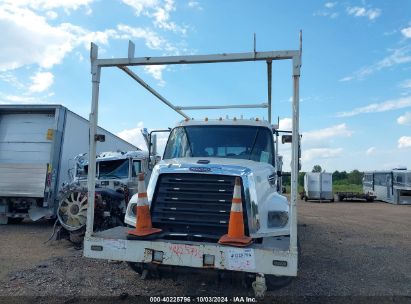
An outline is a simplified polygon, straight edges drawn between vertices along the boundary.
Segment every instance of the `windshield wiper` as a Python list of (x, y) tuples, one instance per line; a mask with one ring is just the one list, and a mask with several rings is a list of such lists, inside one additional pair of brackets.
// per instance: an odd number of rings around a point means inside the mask
[(249, 160), (251, 160), (251, 157), (253, 153), (253, 149), (254, 150), (258, 135), (259, 131), (259, 129), (257, 129), (253, 142), (253, 145), (251, 146), (250, 153), (248, 159)]

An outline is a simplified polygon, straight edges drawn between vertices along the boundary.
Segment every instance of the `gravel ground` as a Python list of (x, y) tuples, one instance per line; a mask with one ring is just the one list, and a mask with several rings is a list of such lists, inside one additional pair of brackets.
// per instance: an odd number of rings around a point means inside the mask
[[(411, 301), (411, 206), (398, 206), (378, 202), (370, 203), (327, 203), (301, 202), (299, 210), (299, 233), (301, 249), (299, 273), (297, 278), (287, 287), (267, 294), (276, 297), (298, 297), (302, 299), (312, 296), (385, 296), (387, 300), (394, 296), (405, 296), (402, 300)], [(18, 225), (0, 226), (0, 296), (52, 296), (57, 294), (69, 298), (75, 296), (115, 296), (119, 299), (138, 295), (167, 296), (202, 295), (253, 296), (253, 292), (244, 288), (238, 279), (228, 280), (217, 283), (215, 275), (180, 275), (178, 279), (166, 278), (159, 280), (142, 280), (124, 263), (94, 260), (83, 258), (81, 250), (76, 250), (67, 240), (55, 241), (44, 244), (52, 232), (52, 225), (45, 223), (36, 223), (24, 222)]]

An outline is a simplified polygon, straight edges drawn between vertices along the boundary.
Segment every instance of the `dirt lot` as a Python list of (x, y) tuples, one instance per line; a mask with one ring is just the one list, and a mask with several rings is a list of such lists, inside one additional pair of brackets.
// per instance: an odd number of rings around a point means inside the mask
[[(411, 206), (398, 206), (378, 202), (370, 203), (327, 203), (301, 202), (299, 210), (299, 234), (302, 251), (298, 278), (285, 288), (268, 293), (272, 296), (302, 296), (302, 300), (312, 296), (384, 296), (389, 300), (393, 296), (405, 296), (402, 301), (411, 301)], [(131, 297), (136, 295), (167, 296), (204, 295), (253, 296), (252, 292), (245, 289), (236, 281), (224, 281), (217, 283), (214, 276), (193, 275), (189, 276), (180, 276), (178, 280), (168, 279), (143, 281), (124, 263), (116, 263), (82, 258), (81, 251), (75, 249), (66, 241), (55, 241), (44, 244), (52, 232), (52, 225), (44, 223), (32, 223), (28, 222), (17, 225), (0, 226), (0, 296), (52, 296), (57, 295), (70, 297), (77, 296), (102, 296)]]

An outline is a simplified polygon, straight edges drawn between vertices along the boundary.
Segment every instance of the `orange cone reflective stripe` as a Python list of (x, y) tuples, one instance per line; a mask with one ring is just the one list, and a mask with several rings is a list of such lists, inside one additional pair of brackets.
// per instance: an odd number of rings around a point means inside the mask
[(224, 235), (219, 239), (219, 243), (222, 244), (242, 247), (251, 244), (252, 238), (245, 235), (245, 230), (243, 216), (243, 212), (241, 194), (241, 181), (239, 177), (236, 177), (233, 196), (228, 229), (228, 234)]
[(157, 228), (153, 228), (152, 225), (150, 210), (148, 202), (144, 179), (144, 173), (140, 173), (138, 180), (138, 196), (136, 210), (136, 229), (128, 231), (128, 234), (141, 237), (150, 235), (161, 232), (162, 230)]

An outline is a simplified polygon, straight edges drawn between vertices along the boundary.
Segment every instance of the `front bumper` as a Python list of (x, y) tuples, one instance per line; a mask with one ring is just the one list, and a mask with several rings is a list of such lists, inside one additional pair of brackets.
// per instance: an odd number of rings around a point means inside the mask
[[(86, 237), (84, 241), (84, 256), (92, 258), (124, 261), (153, 264), (161, 264), (171, 266), (179, 266), (195, 268), (238, 271), (253, 273), (261, 273), (282, 276), (297, 276), (297, 252), (289, 251), (289, 237), (272, 237), (263, 239), (262, 244), (253, 244), (244, 248), (231, 247), (212, 243), (163, 240), (127, 240), (127, 231), (131, 228), (121, 227), (116, 227), (105, 231), (96, 233), (90, 237)], [(154, 261), (155, 256), (162, 256), (161, 261)], [(215, 262), (211, 265), (205, 263), (211, 259)]]

